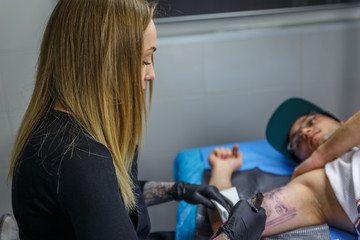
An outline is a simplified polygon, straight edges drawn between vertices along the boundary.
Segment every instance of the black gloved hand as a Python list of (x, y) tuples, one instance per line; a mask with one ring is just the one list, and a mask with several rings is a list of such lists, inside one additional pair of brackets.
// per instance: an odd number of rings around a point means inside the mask
[[(228, 221), (222, 226), (221, 226), (217, 232), (217, 236), (223, 232), (227, 235), (228, 238), (232, 240), (256, 240), (260, 239), (261, 235), (265, 228), (266, 215), (264, 208), (260, 207), (261, 203), (260, 204), (255, 202), (255, 205), (252, 201), (240, 200), (232, 209), (229, 215)], [(262, 194), (260, 193), (260, 194), (262, 198)]]
[(230, 200), (224, 197), (215, 186), (190, 184), (182, 181), (180, 182), (176, 182), (171, 189), (171, 194), (174, 199), (178, 201), (183, 200), (191, 204), (202, 204), (211, 209), (216, 210), (215, 205), (209, 200), (212, 199), (219, 203), (229, 212), (233, 205)]

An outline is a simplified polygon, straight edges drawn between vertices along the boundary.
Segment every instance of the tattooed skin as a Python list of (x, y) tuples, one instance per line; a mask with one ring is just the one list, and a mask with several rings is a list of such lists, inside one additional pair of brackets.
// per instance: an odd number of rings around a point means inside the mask
[(171, 187), (172, 187), (174, 183), (172, 182), (157, 182), (149, 181), (144, 185), (143, 192), (144, 199), (147, 206), (150, 206), (162, 203), (169, 201), (173, 199), (170, 193)]
[(294, 218), (297, 216), (297, 212), (295, 207), (293, 207), (288, 203), (286, 203), (282, 200), (286, 199), (286, 198), (283, 193), (283, 189), (282, 188), (278, 188), (265, 194), (264, 196), (265, 200), (262, 206), (266, 209), (266, 213), (267, 217), (266, 227), (275, 226), (281, 224)]

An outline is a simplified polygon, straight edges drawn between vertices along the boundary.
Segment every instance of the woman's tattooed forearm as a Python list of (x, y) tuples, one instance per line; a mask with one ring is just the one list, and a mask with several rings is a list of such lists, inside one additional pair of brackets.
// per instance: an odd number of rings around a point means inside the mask
[(281, 224), (290, 220), (296, 217), (297, 213), (296, 208), (291, 206), (290, 204), (285, 201), (286, 199), (283, 193), (283, 189), (282, 188), (278, 188), (265, 194), (264, 196), (265, 198), (264, 202), (262, 206), (265, 208), (267, 217), (266, 227), (275, 226)]
[(144, 195), (146, 205), (149, 206), (154, 205), (172, 200), (171, 193), (170, 195), (170, 190), (174, 183), (170, 182), (156, 182), (150, 181), (145, 184), (143, 190), (143, 197)]

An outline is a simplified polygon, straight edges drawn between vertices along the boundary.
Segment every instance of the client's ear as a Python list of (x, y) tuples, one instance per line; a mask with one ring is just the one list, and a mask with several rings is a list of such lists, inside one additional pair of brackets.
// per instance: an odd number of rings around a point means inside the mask
[(343, 121), (340, 121), (341, 126), (342, 125), (345, 124), (345, 121), (341, 120)]

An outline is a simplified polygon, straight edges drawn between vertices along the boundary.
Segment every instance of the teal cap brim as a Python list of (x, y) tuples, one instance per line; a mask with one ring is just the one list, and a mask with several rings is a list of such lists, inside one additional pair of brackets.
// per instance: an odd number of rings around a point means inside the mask
[(294, 122), (300, 117), (309, 113), (313, 111), (320, 113), (325, 113), (328, 115), (324, 110), (312, 103), (303, 99), (299, 98), (290, 98), (282, 103), (275, 111), (271, 117), (268, 123), (266, 130), (266, 137), (269, 143), (277, 150), (282, 153), (286, 156), (295, 160), (293, 156), (287, 151), (288, 134)]

